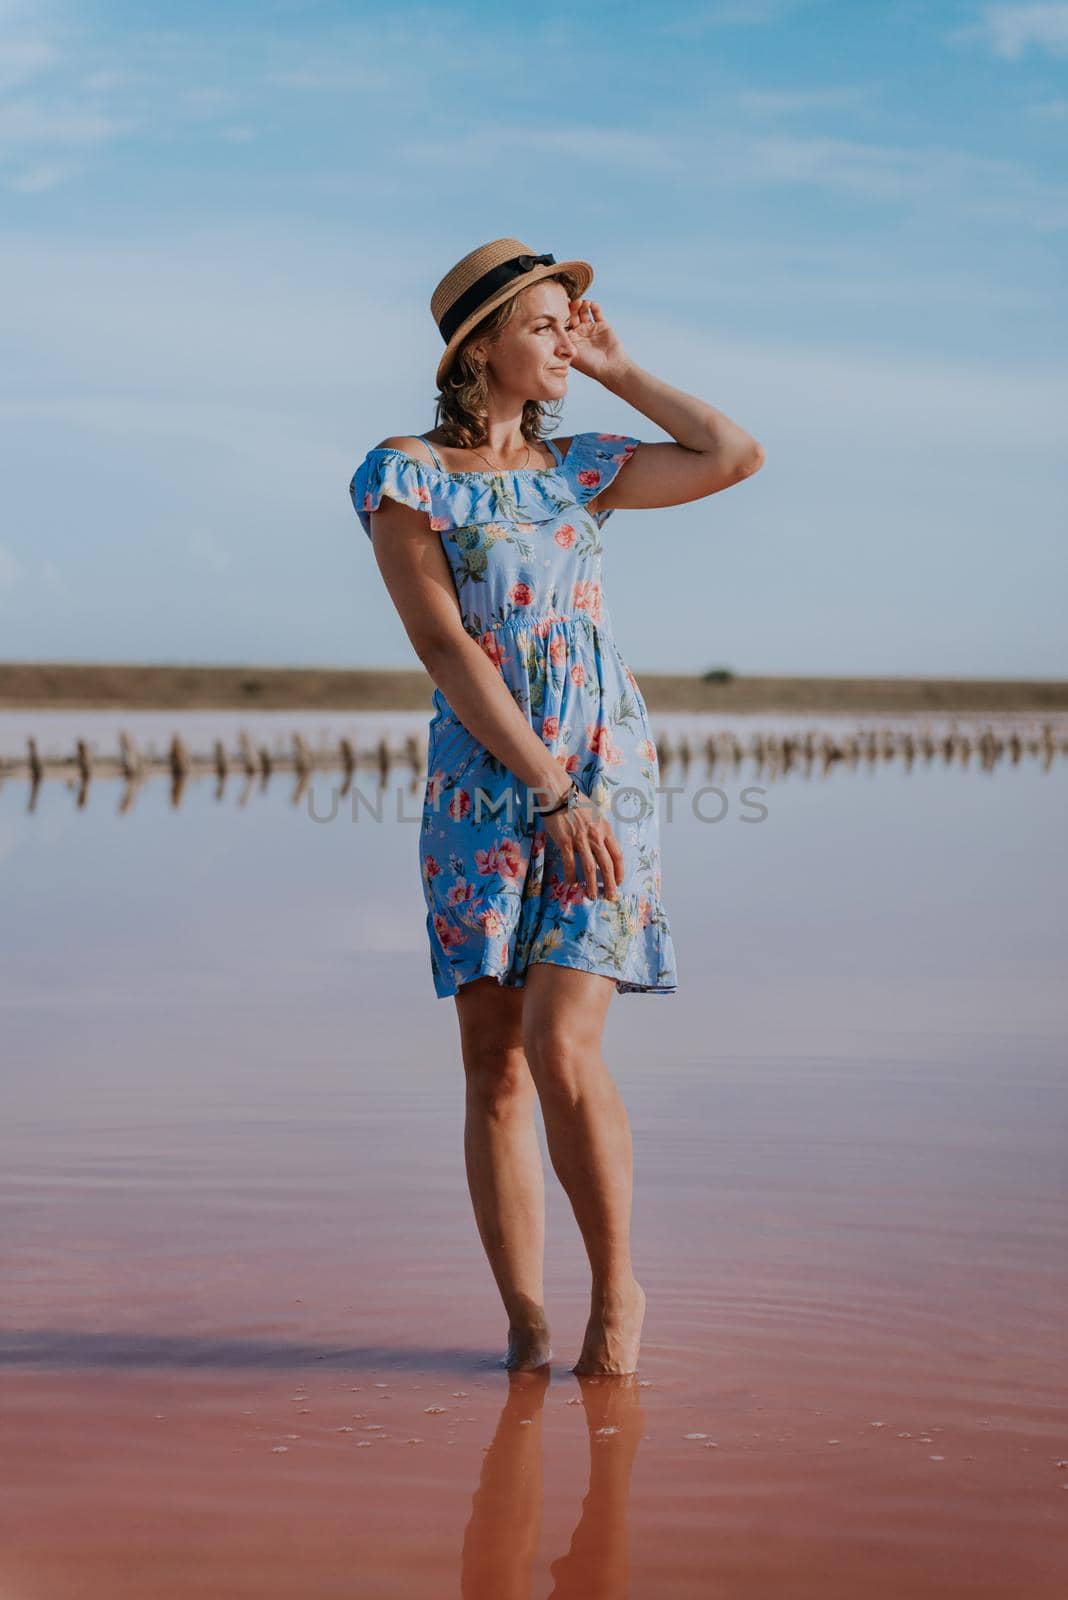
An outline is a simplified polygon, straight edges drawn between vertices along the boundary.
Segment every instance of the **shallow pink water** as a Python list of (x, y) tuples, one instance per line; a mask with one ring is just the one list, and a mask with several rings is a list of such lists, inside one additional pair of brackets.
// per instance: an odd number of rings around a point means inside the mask
[(764, 824), (702, 825), (684, 805), (663, 829), (665, 893), (681, 960), (678, 996), (613, 998), (604, 1052), (628, 1105), (635, 1144), (634, 1256), (649, 1302), (636, 1379), (579, 1381), (570, 1371), (585, 1323), (586, 1262), (572, 1215), (548, 1162), (547, 1292), (555, 1356), (549, 1379), (503, 1373), (504, 1320), (473, 1224), (462, 1156), (463, 1095), (454, 1010), (430, 991), (411, 825), (314, 822), (283, 785), (239, 803), (197, 787), (173, 810), (159, 787), (120, 816), (114, 786), (95, 786), (83, 811), (55, 784), (28, 818), (15, 785), (0, 790), (0, 1025), (3, 1039), (0, 1594), (22, 1600), (211, 1596), (530, 1597), (967, 1596), (1060, 1600), (1068, 1582), (1067, 1145), (1061, 789), (1057, 774), (930, 772), (775, 785)]

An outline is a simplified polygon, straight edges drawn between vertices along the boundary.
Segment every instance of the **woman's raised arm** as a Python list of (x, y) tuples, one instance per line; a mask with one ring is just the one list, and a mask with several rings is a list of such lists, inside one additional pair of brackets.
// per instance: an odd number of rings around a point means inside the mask
[(766, 459), (762, 445), (737, 423), (709, 403), (675, 388), (634, 364), (604, 381), (604, 385), (674, 436), (675, 442), (644, 441), (633, 453), (627, 465), (590, 505), (600, 511), (665, 507), (694, 501), (728, 488), (758, 471)]

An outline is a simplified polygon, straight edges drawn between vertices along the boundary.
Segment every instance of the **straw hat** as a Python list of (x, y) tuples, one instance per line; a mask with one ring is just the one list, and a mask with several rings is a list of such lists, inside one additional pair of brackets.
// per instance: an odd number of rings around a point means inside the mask
[(593, 280), (594, 270), (589, 263), (577, 259), (556, 263), (552, 254), (535, 255), (524, 242), (512, 238), (501, 238), (479, 247), (461, 259), (438, 284), (431, 299), (431, 313), (447, 345), (437, 368), (436, 381), (439, 387), (461, 342), (479, 320), (511, 297), (537, 281), (563, 271), (573, 274), (578, 283), (577, 294), (582, 295)]

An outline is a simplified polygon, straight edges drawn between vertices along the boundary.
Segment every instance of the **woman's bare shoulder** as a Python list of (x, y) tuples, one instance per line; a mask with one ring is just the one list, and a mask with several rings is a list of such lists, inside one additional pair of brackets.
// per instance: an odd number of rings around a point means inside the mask
[(428, 465), (434, 465), (430, 452), (424, 439), (420, 436), (389, 436), (378, 443), (374, 449), (391, 449), (399, 451), (423, 462)]

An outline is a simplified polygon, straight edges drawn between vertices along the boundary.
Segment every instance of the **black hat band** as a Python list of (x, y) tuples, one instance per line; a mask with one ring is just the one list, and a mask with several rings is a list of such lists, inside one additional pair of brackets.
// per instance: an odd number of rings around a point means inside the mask
[(438, 325), (446, 345), (464, 321), (498, 290), (530, 271), (536, 266), (555, 264), (555, 257), (550, 253), (539, 255), (522, 254), (500, 264), (481, 276), (458, 298), (444, 315)]

